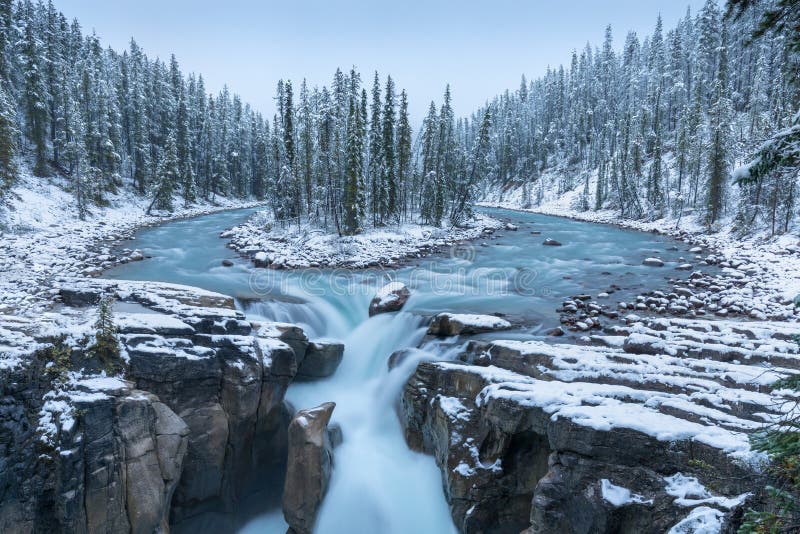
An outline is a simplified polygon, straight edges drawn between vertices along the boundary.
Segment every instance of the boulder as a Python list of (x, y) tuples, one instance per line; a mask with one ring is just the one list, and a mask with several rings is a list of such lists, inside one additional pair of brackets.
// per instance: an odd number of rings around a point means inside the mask
[(369, 317), (382, 313), (399, 311), (406, 303), (410, 297), (410, 291), (406, 285), (400, 282), (391, 282), (378, 290), (369, 305)]
[(265, 268), (266, 267), (273, 263), (273, 261), (266, 252), (261, 251), (256, 253), (253, 258), (254, 263), (255, 267)]
[(342, 360), (344, 350), (344, 346), (341, 342), (317, 340), (319, 341), (310, 342), (296, 376), (298, 380), (310, 380), (328, 377), (334, 374)]
[(556, 240), (550, 238), (546, 238), (543, 243), (543, 245), (550, 246), (562, 246), (562, 243)]
[(234, 265), (234, 262), (231, 260), (229, 259), (225, 259), (221, 261), (223, 266), (230, 267)]
[(291, 531), (297, 534), (310, 534), (313, 530), (319, 508), (328, 488), (333, 462), (333, 448), (328, 426), (336, 403), (328, 402), (315, 408), (299, 411), (290, 423), (288, 433), (288, 460), (283, 499), (283, 513)]
[(663, 267), (665, 263), (661, 259), (653, 257), (650, 257), (643, 260), (642, 265), (646, 266), (655, 267)]
[(475, 334), (503, 330), (511, 328), (511, 323), (501, 318), (490, 315), (466, 314), (440, 313), (432, 321), (427, 331), (428, 335), (442, 336), (442, 337), (466, 334)]
[(520, 228), (516, 225), (511, 223), (507, 223), (505, 226), (505, 229), (509, 231), (516, 231)]

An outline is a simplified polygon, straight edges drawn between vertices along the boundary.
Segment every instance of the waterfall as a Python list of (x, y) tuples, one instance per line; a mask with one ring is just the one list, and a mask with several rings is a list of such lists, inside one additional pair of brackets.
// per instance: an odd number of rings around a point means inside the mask
[[(441, 486), (441, 475), (432, 457), (408, 450), (396, 411), (403, 386), (421, 359), (442, 359), (437, 343), (429, 343), (420, 350), (414, 351), (392, 370), (388, 370), (387, 359), (394, 351), (418, 346), (426, 333), (422, 318), (412, 313), (383, 314), (370, 318), (366, 316), (366, 300), (357, 298), (355, 304), (319, 299), (313, 305), (281, 302), (258, 303), (248, 307), (248, 315), (265, 319), (301, 323), (318, 336), (337, 337), (345, 343), (344, 358), (337, 372), (330, 378), (312, 383), (293, 383), (286, 397), (296, 409), (312, 407), (331, 400), (337, 404), (332, 421), (342, 427), (343, 441), (334, 452), (334, 466), (329, 489), (319, 513), (316, 532), (322, 534), (348, 532), (433, 532), (442, 533), (455, 532)], [(252, 523), (244, 530), (249, 534), (276, 534), (286, 527), (273, 512)], [(355, 323), (343, 337), (343, 328)]]

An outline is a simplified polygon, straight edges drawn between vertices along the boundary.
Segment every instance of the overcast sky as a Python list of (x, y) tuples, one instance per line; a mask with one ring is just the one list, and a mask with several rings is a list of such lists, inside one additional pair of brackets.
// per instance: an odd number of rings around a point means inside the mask
[(184, 72), (194, 71), (203, 74), (209, 90), (216, 92), (226, 84), (254, 107), (270, 117), (274, 110), (273, 100), (277, 79), (288, 78), (298, 83), (305, 77), (311, 85), (329, 84), (337, 66), (347, 69), (354, 64), (370, 84), (373, 70), (392, 75), (399, 87), (408, 90), (412, 119), (418, 124), (432, 99), (439, 102), (446, 83), (451, 84), (456, 115), (467, 115), (499, 91), (517, 87), (523, 72), (530, 80), (544, 73), (549, 65), (568, 64), (572, 49), (582, 49), (586, 42), (601, 45), (605, 26), (611, 23), (618, 48), (630, 28), (642, 35), (652, 32), (658, 12), (662, 14), (666, 28), (672, 27), (690, 5), (694, 13), (705, 3), (700, 0), (466, 0), (445, 2), (437, 0), (284, 0), (279, 2), (252, 0), (53, 0), (69, 19), (77, 18), (87, 33), (94, 29), (105, 44), (122, 51), (133, 35), (150, 57), (176, 55)]

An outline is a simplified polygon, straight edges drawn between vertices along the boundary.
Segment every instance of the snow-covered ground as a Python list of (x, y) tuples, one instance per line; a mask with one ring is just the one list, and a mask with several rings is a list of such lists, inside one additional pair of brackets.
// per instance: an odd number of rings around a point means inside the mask
[(0, 313), (33, 313), (49, 306), (53, 291), (49, 284), (54, 276), (97, 276), (103, 269), (121, 261), (133, 261), (142, 257), (134, 251), (128, 251), (127, 256), (115, 257), (113, 250), (115, 243), (130, 238), (136, 229), (177, 218), (194, 216), (220, 210), (253, 206), (258, 203), (218, 197), (214, 202), (199, 202), (185, 208), (177, 198), (174, 212), (145, 214), (150, 200), (127, 193), (109, 197), (109, 206), (104, 208), (93, 207), (85, 220), (79, 219), (74, 197), (65, 188), (65, 184), (58, 178), (42, 179), (23, 174), (18, 183), (0, 203)]
[(340, 236), (334, 231), (325, 230), (310, 224), (279, 226), (273, 225), (268, 212), (258, 212), (248, 222), (222, 233), (222, 237), (230, 238), (232, 247), (241, 253), (253, 258), (257, 265), (279, 268), (331, 267), (360, 268), (381, 265), (391, 265), (407, 258), (421, 257), (438, 249), (463, 241), (478, 238), (488, 230), (501, 227), (503, 223), (480, 213), (464, 227), (439, 228), (434, 226), (409, 223), (368, 230), (356, 236)]

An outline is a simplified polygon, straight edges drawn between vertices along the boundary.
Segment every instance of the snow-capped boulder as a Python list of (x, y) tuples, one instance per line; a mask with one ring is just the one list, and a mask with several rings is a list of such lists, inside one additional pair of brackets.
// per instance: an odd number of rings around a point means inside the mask
[(432, 321), (427, 331), (428, 335), (443, 336), (441, 337), (474, 334), (503, 330), (511, 328), (511, 323), (501, 318), (490, 315), (468, 314), (440, 313)]
[(509, 222), (510, 223), (506, 223), (505, 228), (506, 230), (511, 231), (516, 231), (520, 228), (518, 226)]
[(663, 267), (664, 265), (664, 261), (658, 258), (652, 257), (648, 257), (650, 258), (647, 258), (642, 261), (642, 265), (646, 266), (655, 267)]
[(140, 261), (144, 259), (144, 255), (141, 251), (137, 249), (132, 252), (128, 257), (129, 262), (130, 261)]
[(297, 373), (297, 379), (302, 380), (310, 380), (324, 378), (330, 376), (335, 372), (342, 360), (344, 349), (344, 345), (338, 341), (317, 340), (309, 343)]
[(265, 252), (261, 251), (254, 254), (253, 260), (255, 267), (265, 268), (269, 266), (273, 263), (273, 259)]
[(319, 508), (328, 489), (333, 463), (333, 448), (328, 426), (336, 403), (328, 402), (315, 408), (299, 411), (290, 423), (288, 431), (288, 460), (282, 505), (284, 517), (292, 532), (298, 534), (311, 534), (313, 530)]
[(546, 238), (543, 243), (543, 245), (548, 246), (562, 246), (562, 243), (558, 241), (551, 238)]
[(378, 290), (369, 305), (369, 317), (382, 313), (399, 311), (406, 303), (411, 295), (410, 291), (406, 285), (401, 282), (391, 282)]

